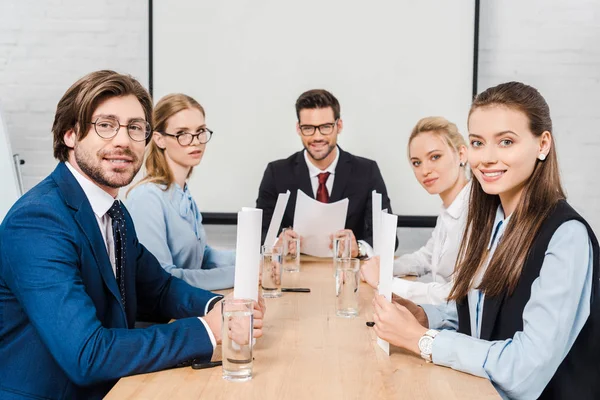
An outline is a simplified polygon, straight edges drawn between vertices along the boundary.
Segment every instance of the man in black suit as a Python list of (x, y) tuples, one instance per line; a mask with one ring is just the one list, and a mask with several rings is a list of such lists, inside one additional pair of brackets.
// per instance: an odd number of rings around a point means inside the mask
[[(304, 149), (287, 158), (269, 163), (265, 171), (259, 190), (257, 208), (263, 209), (263, 226), (262, 233), (264, 241), (279, 194), (290, 190), (291, 194), (281, 225), (288, 228), (293, 223), (297, 192), (297, 189), (322, 202), (335, 202), (345, 198), (349, 199), (345, 230), (335, 233), (335, 235), (346, 233), (351, 237), (351, 253), (353, 257), (365, 258), (372, 254), (372, 190), (382, 194), (382, 208), (392, 212), (385, 184), (377, 163), (371, 160), (356, 156), (342, 150), (337, 144), (337, 139), (343, 128), (343, 122), (340, 116), (340, 106), (338, 100), (326, 90), (317, 89), (304, 92), (296, 102), (296, 112), (298, 120), (296, 130), (302, 141)], [(297, 233), (290, 229), (286, 229), (283, 234), (290, 237), (298, 237)]]

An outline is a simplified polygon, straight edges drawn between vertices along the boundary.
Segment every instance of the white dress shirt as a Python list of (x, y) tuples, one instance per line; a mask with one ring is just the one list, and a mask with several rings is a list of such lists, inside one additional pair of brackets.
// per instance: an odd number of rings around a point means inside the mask
[(393, 293), (417, 303), (432, 304), (436, 305), (445, 302), (452, 287), (452, 276), (466, 223), (471, 186), (470, 181), (460, 192), (448, 208), (442, 208), (431, 237), (426, 244), (416, 252), (404, 255), (397, 259), (394, 264), (394, 276), (415, 275), (419, 276), (418, 281), (409, 281), (395, 277), (392, 286)]
[(321, 170), (317, 167), (309, 160), (308, 155), (306, 150), (304, 150), (304, 158), (308, 168), (311, 184), (313, 192), (313, 197), (315, 197), (318, 189), (319, 181), (318, 176), (319, 174), (329, 172), (330, 174), (326, 182), (326, 187), (328, 191), (329, 197), (331, 194), (335, 177), (335, 170), (338, 163), (340, 153), (336, 146), (336, 156), (334, 160), (325, 170)]
[[(309, 158), (306, 150), (303, 151), (305, 161), (308, 168), (311, 184), (313, 192), (313, 197), (316, 198), (316, 194), (318, 189), (319, 181), (318, 176), (319, 174), (329, 172), (330, 174), (325, 184), (330, 197), (332, 191), (335, 178), (335, 170), (339, 160), (340, 153), (339, 148), (336, 147), (336, 156), (332, 163), (325, 169), (321, 170), (312, 163)], [(362, 244), (366, 251), (368, 257), (372, 257), (374, 253), (372, 248), (365, 240), (360, 240), (356, 242), (360, 242)]]
[[(65, 164), (80, 185), (90, 203), (98, 224), (101, 233), (104, 240), (115, 278), (116, 279), (115, 251), (114, 246), (114, 240), (112, 230), (112, 220), (107, 212), (113, 204), (115, 200), (112, 196), (98, 186), (88, 178), (84, 176), (78, 171), (67, 161)], [(216, 340), (212, 332), (207, 323), (203, 318), (199, 317), (205, 328), (208, 334), (214, 350), (216, 346)], [(206, 303), (205, 314), (206, 314), (211, 303), (221, 296), (215, 296)]]

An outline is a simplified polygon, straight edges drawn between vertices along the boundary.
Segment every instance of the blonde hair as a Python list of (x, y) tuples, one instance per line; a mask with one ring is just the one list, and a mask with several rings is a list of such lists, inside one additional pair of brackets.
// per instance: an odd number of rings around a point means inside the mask
[[(155, 106), (153, 116), (153, 126), (154, 132), (165, 132), (166, 127), (169, 119), (173, 116), (181, 111), (194, 108), (197, 109), (205, 116), (205, 110), (196, 100), (189, 96), (181, 93), (165, 95)], [(152, 183), (165, 185), (164, 191), (168, 190), (174, 182), (174, 177), (165, 157), (165, 149), (160, 148), (153, 139), (150, 143), (145, 162), (146, 176), (135, 185), (136, 186), (145, 183)], [(190, 176), (193, 168), (192, 168), (188, 174)], [(132, 190), (133, 186), (128, 192)]]
[(426, 117), (419, 120), (413, 129), (409, 138), (408, 145), (408, 156), (410, 159), (410, 144), (415, 137), (424, 132), (432, 132), (442, 137), (450, 147), (458, 154), (462, 146), (466, 147), (466, 141), (455, 124), (442, 117), (436, 116), (431, 117)]

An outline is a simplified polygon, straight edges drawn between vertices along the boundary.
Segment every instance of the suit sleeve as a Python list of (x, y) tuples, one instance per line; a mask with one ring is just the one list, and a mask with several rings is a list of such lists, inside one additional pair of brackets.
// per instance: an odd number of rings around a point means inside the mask
[[(364, 240), (372, 246), (373, 246), (373, 231), (372, 208), (372, 197), (371, 193), (373, 189), (382, 195), (382, 210), (387, 209), (388, 213), (392, 214), (393, 212), (391, 206), (390, 200), (388, 196), (386, 186), (378, 166), (376, 162), (373, 161), (370, 175), (371, 189), (369, 192), (367, 200), (367, 206), (365, 212), (364, 228), (365, 236), (362, 240)], [(398, 239), (396, 236), (396, 250), (398, 247)]]
[[(170, 367), (192, 358), (210, 360), (213, 348), (208, 333), (198, 318), (185, 318), (167, 325), (156, 325), (146, 329), (105, 328), (97, 317), (95, 305), (86, 290), (81, 274), (81, 256), (82, 246), (90, 246), (85, 236), (78, 234), (79, 230), (71, 219), (47, 204), (38, 203), (23, 208), (13, 213), (9, 221), (5, 221), (0, 234), (1, 251), (0, 272), (6, 284), (19, 303), (39, 337), (58, 364), (75, 384), (84, 386), (117, 379), (124, 376), (154, 371)], [(207, 301), (208, 292), (193, 294), (191, 288), (184, 288), (185, 283), (167, 275), (155, 259), (140, 246), (139, 260), (148, 264), (148, 278), (142, 278), (140, 290), (149, 290), (148, 296), (155, 295), (159, 298), (159, 309), (163, 312), (185, 317), (189, 309), (195, 309)]]
[(258, 197), (256, 203), (256, 207), (263, 210), (261, 243), (263, 243), (265, 239), (278, 197), (278, 193), (275, 184), (274, 169), (272, 164), (270, 162), (265, 171), (259, 189)]

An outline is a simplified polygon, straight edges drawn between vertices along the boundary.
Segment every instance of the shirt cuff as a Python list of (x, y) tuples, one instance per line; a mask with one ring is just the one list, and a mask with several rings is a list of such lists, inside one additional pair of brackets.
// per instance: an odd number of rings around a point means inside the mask
[(204, 326), (207, 332), (211, 342), (213, 349), (213, 353), (217, 345), (215, 337), (207, 323), (202, 317), (198, 317)]
[(220, 295), (216, 295), (218, 296), (215, 296), (208, 301), (205, 307), (205, 310), (204, 315), (208, 314), (219, 300), (220, 300), (225, 296)]
[(373, 248), (365, 241), (363, 240), (358, 240), (357, 243), (361, 243), (366, 252), (366, 258), (370, 258), (374, 256), (375, 255), (374, 252)]
[(444, 330), (437, 335), (433, 341), (432, 350), (432, 361), (436, 364), (445, 366), (480, 377), (490, 379), (484, 368), (485, 363), (489, 350), (493, 343), (462, 334), (454, 331)]
[(397, 295), (408, 299), (411, 299), (411, 287), (412, 283), (411, 282), (401, 278), (393, 278), (392, 285), (392, 292)]

